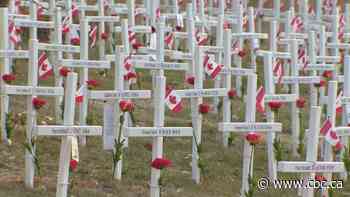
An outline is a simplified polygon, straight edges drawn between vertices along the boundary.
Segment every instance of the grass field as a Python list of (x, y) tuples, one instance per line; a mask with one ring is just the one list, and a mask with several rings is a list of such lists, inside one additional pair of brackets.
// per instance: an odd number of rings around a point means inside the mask
[[(235, 136), (232, 145), (228, 148), (223, 147), (221, 141), (221, 134), (217, 129), (217, 124), (222, 118), (220, 113), (205, 115), (203, 122), (203, 151), (202, 156), (205, 162), (205, 171), (203, 175), (201, 184), (197, 185), (191, 181), (191, 140), (187, 138), (166, 138), (164, 145), (164, 156), (173, 162), (172, 167), (162, 173), (164, 184), (162, 191), (162, 197), (238, 197), (241, 183), (241, 177), (243, 142), (243, 136)], [(69, 197), (144, 197), (149, 196), (149, 188), (151, 152), (144, 147), (146, 143), (151, 143), (151, 139), (130, 139), (129, 148), (125, 149), (123, 179), (119, 181), (112, 179), (112, 153), (102, 150), (102, 137), (88, 137), (87, 147), (79, 147), (80, 161), (77, 171), (71, 174)], [(60, 138), (50, 137), (38, 137), (37, 148), (41, 169), (40, 174), (35, 177), (35, 189), (26, 189), (23, 182), (24, 176), (24, 151), (25, 127), (18, 125), (15, 130), (12, 147), (0, 143), (0, 197), (50, 197), (55, 196), (60, 146)], [(135, 113), (137, 126), (151, 126), (153, 122), (153, 108), (150, 101), (138, 101)], [(267, 176), (267, 160), (266, 145), (262, 144), (257, 146), (254, 162), (254, 172), (257, 178)], [(289, 109), (285, 105), (279, 115), (279, 119), (283, 124), (283, 132), (279, 136), (286, 148), (284, 156), (284, 160), (293, 160), (297, 158), (291, 158), (289, 152)], [(167, 126), (190, 126), (189, 103), (185, 102), (186, 110), (179, 114), (167, 112), (165, 122)], [(54, 124), (53, 100), (48, 98), (51, 103), (40, 110), (38, 124)], [(296, 190), (277, 190), (271, 189), (267, 191), (257, 191), (255, 197), (296, 197)], [(16, 61), (15, 67), (17, 78), (16, 85), (26, 85), (27, 61)], [(90, 70), (90, 79), (98, 79), (102, 85), (99, 89), (112, 89), (112, 71), (104, 78), (98, 76), (96, 70)], [(244, 115), (244, 102), (240, 99), (235, 99), (233, 103), (233, 121), (243, 121)], [(22, 113), (26, 109), (24, 97), (17, 96), (11, 98), (11, 108), (16, 113)], [(179, 89), (183, 88), (183, 74), (177, 74), (173, 72), (166, 72), (167, 81), (172, 83)], [(102, 125), (103, 102), (93, 102), (92, 106), (98, 124)], [(151, 89), (151, 77), (149, 73), (141, 72), (142, 89)], [(345, 183), (345, 188), (336, 192), (335, 197), (350, 196), (350, 185)], [(302, 175), (280, 174), (281, 178), (295, 179)], [(53, 86), (53, 79), (39, 84)], [(304, 110), (305, 124), (308, 118), (307, 112)], [(212, 87), (212, 83), (206, 82), (206, 87)], [(259, 62), (259, 74), (263, 66)], [(307, 89), (303, 89), (306, 98)], [(258, 120), (262, 120), (262, 117), (258, 116)], [(305, 160), (304, 156), (298, 160)], [(259, 83), (264, 79), (259, 78)]]

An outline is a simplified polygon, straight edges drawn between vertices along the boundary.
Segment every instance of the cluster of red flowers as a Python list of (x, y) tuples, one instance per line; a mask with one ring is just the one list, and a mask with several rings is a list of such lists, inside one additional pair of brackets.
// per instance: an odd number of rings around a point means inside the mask
[(272, 111), (278, 111), (279, 109), (283, 104), (282, 102), (278, 101), (271, 101), (267, 103), (269, 104), (268, 105)]
[(209, 113), (210, 109), (210, 105), (205, 103), (203, 103), (199, 105), (199, 111), (201, 114), (205, 114)]
[(132, 112), (134, 110), (135, 106), (135, 105), (132, 101), (128, 100), (122, 100), (119, 102), (119, 106), (121, 110), (121, 111), (126, 112)]
[(43, 106), (47, 104), (47, 101), (43, 99), (35, 97), (35, 98), (32, 99), (32, 103), (35, 109), (38, 110), (43, 107)]
[(187, 76), (185, 80), (187, 84), (192, 85), (194, 85), (195, 79), (195, 77), (193, 76)]
[(255, 145), (261, 143), (263, 139), (263, 136), (259, 133), (254, 132), (250, 132), (246, 135), (246, 139), (251, 145)]
[(67, 77), (68, 73), (72, 71), (66, 67), (61, 67), (59, 70), (59, 72), (60, 76), (65, 77)]
[(16, 79), (16, 76), (13, 74), (5, 74), (2, 76), (2, 80), (9, 84)]
[(73, 159), (71, 159), (70, 162), (70, 170), (74, 172), (76, 169), (78, 165), (78, 161), (77, 161)]
[(163, 158), (156, 158), (156, 159), (152, 161), (151, 166), (152, 167), (156, 169), (161, 170), (165, 168), (170, 167), (172, 162), (170, 160)]
[(297, 107), (301, 109), (302, 108), (304, 108), (306, 101), (303, 97), (300, 97), (296, 102)]
[(320, 80), (320, 83), (317, 83), (313, 85), (318, 88), (320, 87), (323, 87), (328, 83), (324, 80)]
[(99, 84), (97, 80), (87, 80), (86, 82), (89, 90), (90, 90), (97, 87), (98, 85), (99, 87)]
[(102, 32), (101, 35), (101, 39), (106, 40), (108, 39), (108, 33), (106, 32)]
[(232, 89), (228, 91), (228, 96), (230, 99), (234, 99), (237, 95), (237, 93), (235, 89)]

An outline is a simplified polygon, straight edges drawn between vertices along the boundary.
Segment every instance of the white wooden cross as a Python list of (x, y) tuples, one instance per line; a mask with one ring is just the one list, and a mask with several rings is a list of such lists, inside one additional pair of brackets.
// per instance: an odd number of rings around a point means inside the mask
[[(307, 181), (315, 180), (315, 173), (320, 172), (318, 173), (323, 173), (328, 172), (326, 173), (336, 172), (341, 173), (345, 172), (344, 162), (317, 161), (319, 136), (321, 113), (321, 107), (317, 106), (313, 106), (311, 109), (310, 122), (309, 121), (310, 128), (307, 135), (307, 150), (306, 161), (279, 161), (277, 168), (279, 172), (298, 173), (307, 173), (307, 174), (304, 180)], [(314, 188), (312, 186), (307, 189), (302, 190), (302, 197), (310, 197), (314, 196)], [(305, 183), (305, 185), (309, 186), (310, 182)], [(331, 181), (331, 178), (327, 178), (328, 181)]]
[[(279, 132), (283, 129), (281, 123), (259, 123), (255, 122), (256, 104), (256, 86), (257, 78), (256, 74), (248, 75), (248, 93), (247, 91), (245, 122), (241, 123), (242, 122), (225, 122), (219, 123), (219, 131), (226, 132), (237, 132), (241, 133), (254, 132), (263, 132), (270, 133)], [(244, 144), (243, 163), (242, 178), (241, 196), (243, 196), (245, 192), (249, 190), (249, 186), (248, 181), (249, 177), (253, 173), (251, 168), (252, 164), (250, 163), (253, 156), (251, 155), (252, 151), (251, 152), (252, 147), (245, 139)], [(272, 168), (273, 163), (269, 161), (269, 169)], [(268, 151), (274, 152), (272, 148), (268, 147)], [(269, 156), (269, 160), (275, 160), (275, 158), (270, 158)]]
[[(147, 90), (124, 90), (124, 72), (123, 68), (124, 64), (124, 60), (127, 56), (122, 52), (120, 46), (115, 49), (116, 53), (116, 57), (115, 80), (114, 85), (115, 89), (111, 91), (107, 90), (103, 90), (89, 91), (87, 93), (87, 98), (97, 100), (104, 100), (109, 101), (111, 106), (113, 106), (113, 114), (108, 114), (108, 116), (112, 116), (108, 119), (113, 119), (113, 128), (104, 128), (103, 141), (103, 146), (105, 150), (112, 150), (114, 146), (114, 139), (116, 139), (120, 131), (118, 130), (120, 110), (119, 107), (119, 101), (123, 99), (144, 99), (151, 98), (151, 91)], [(117, 166), (114, 177), (117, 179), (121, 179), (122, 171), (122, 161), (120, 161)]]
[[(224, 33), (224, 58), (223, 63), (224, 67), (221, 73), (222, 76), (223, 74), (223, 87), (227, 89), (228, 90), (230, 90), (232, 85), (231, 86), (232, 80), (231, 81), (232, 75), (238, 77), (247, 76), (256, 72), (254, 68), (244, 68), (238, 67), (232, 68), (231, 65), (231, 57), (232, 51), (231, 53), (232, 48), (231, 46), (232, 40), (232, 35), (233, 35), (230, 30), (226, 30)], [(223, 100), (223, 121), (226, 122), (230, 122), (231, 120), (231, 110), (230, 103), (231, 103), (230, 99), (226, 96)], [(228, 133), (223, 132), (223, 142), (224, 146), (228, 146)]]
[(75, 104), (75, 94), (77, 86), (77, 74), (72, 72), (68, 74), (65, 87), (65, 99), (64, 118), (63, 125), (31, 125), (33, 130), (33, 135), (40, 136), (62, 136), (60, 155), (59, 164), (58, 179), (57, 177), (56, 197), (67, 197), (68, 188), (69, 182), (69, 172), (70, 164), (72, 153), (77, 154), (78, 148), (77, 143), (77, 136), (98, 136), (102, 134), (102, 126), (74, 126)]

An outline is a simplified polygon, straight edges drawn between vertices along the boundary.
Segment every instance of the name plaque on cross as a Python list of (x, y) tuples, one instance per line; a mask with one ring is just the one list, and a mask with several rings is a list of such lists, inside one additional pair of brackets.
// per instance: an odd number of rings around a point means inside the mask
[(344, 172), (345, 168), (343, 162), (295, 162), (281, 161), (283, 162), (278, 162), (278, 166), (277, 167), (279, 172)]
[(70, 135), (77, 136), (97, 136), (102, 134), (102, 127), (100, 126), (60, 126), (54, 125), (52, 126), (48, 125), (46, 126), (37, 126), (33, 129), (37, 136), (38, 135), (42, 135), (61, 136), (72, 136)]
[[(286, 84), (297, 84), (295, 83), (304, 84), (311, 84), (320, 83), (321, 78), (318, 76), (307, 76), (295, 77), (289, 76), (286, 76), (282, 77), (281, 83)], [(278, 83), (279, 80), (278, 77), (275, 77), (274, 80), (275, 83)]]
[(224, 123), (219, 123), (218, 129), (220, 130), (218, 131), (228, 132), (232, 131), (239, 132), (280, 132), (282, 129), (282, 124), (280, 123), (241, 123), (243, 122), (235, 123), (228, 123), (222, 122)]
[(88, 97), (92, 99), (113, 99), (122, 98), (126, 99), (137, 98), (150, 98), (151, 96), (151, 91), (149, 90), (126, 90), (124, 91), (89, 91), (88, 93)]
[(29, 58), (29, 52), (25, 50), (0, 50), (0, 57), (4, 57), (17, 58), (21, 58), (25, 59)]
[(193, 136), (193, 129), (190, 127), (124, 127), (124, 135), (128, 137), (153, 137), (157, 136), (168, 137), (178, 137)]
[(223, 88), (219, 88), (217, 89), (193, 89), (181, 90), (177, 90), (175, 91), (178, 96), (183, 98), (200, 97), (214, 97), (223, 96), (227, 95), (227, 89)]
[(3, 90), (6, 94), (13, 95), (30, 95), (35, 94), (45, 96), (52, 96), (56, 95), (59, 96), (63, 96), (64, 94), (64, 89), (61, 87), (35, 87), (23, 86), (5, 85)]

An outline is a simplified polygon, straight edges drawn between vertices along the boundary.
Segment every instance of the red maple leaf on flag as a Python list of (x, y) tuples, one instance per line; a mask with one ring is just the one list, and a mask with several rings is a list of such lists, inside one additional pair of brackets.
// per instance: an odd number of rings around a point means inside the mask
[(177, 101), (176, 96), (171, 96), (173, 95), (169, 96), (169, 100), (171, 102), (169, 103), (176, 104)]

